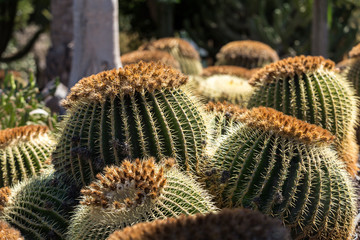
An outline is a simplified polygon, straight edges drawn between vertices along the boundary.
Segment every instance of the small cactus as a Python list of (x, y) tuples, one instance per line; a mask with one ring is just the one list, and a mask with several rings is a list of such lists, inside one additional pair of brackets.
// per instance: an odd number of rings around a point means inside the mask
[(247, 105), (247, 102), (251, 96), (253, 92), (253, 87), (249, 84), (247, 79), (255, 72), (244, 68), (233, 66), (215, 66), (204, 69), (201, 77), (193, 78), (198, 81), (194, 86), (197, 86), (193, 91), (206, 101), (226, 101), (243, 107)]
[(256, 239), (279, 240), (291, 240), (288, 229), (284, 228), (279, 220), (269, 217), (258, 212), (247, 209), (225, 209), (218, 213), (210, 213), (205, 215), (199, 214), (191, 216), (182, 216), (178, 218), (170, 218), (162, 220), (156, 220), (152, 222), (140, 223), (115, 232), (111, 234), (108, 240), (184, 240), (218, 240), (223, 239), (232, 240), (252, 240)]
[(242, 207), (256, 209), (268, 215), (281, 219), (286, 226), (290, 228), (293, 239), (349, 239), (354, 230), (354, 221), (357, 209), (356, 203), (355, 188), (343, 164), (338, 158), (331, 145), (335, 137), (328, 131), (318, 126), (304, 122), (270, 108), (259, 107), (238, 116), (242, 122), (220, 143), (219, 147), (206, 167), (213, 170), (211, 175), (205, 176), (203, 179), (210, 191), (216, 195), (216, 199), (220, 207)]
[(138, 63), (139, 61), (148, 62), (152, 61), (155, 62), (159, 61), (164, 64), (172, 67), (176, 69), (180, 70), (180, 65), (178, 61), (171, 55), (168, 53), (164, 51), (152, 50), (154, 51), (146, 50), (138, 50), (122, 55), (121, 57), (121, 61), (123, 65), (123, 66), (131, 64)]
[(171, 54), (180, 64), (181, 72), (188, 75), (197, 75), (201, 74), (202, 70), (202, 66), (201, 61), (199, 54), (196, 50), (190, 43), (185, 40), (178, 38), (162, 38), (155, 41), (140, 46), (138, 50), (158, 50), (165, 51)]
[(20, 232), (12, 227), (7, 223), (3, 221), (0, 221), (0, 240), (24, 240), (24, 238), (22, 237)]
[(56, 143), (49, 130), (46, 126), (34, 125), (6, 129), (0, 131), (0, 187), (11, 186), (20, 181), (39, 174), (41, 170), (49, 166), (46, 162), (50, 155)]
[(170, 217), (176, 217), (182, 214), (208, 213), (216, 210), (209, 197), (195, 181), (188, 176), (182, 173), (173, 166), (175, 159), (168, 159), (163, 166), (159, 167), (154, 164), (154, 157), (141, 162), (138, 158), (132, 163), (126, 160), (122, 163), (121, 167), (114, 166), (105, 168), (104, 174), (98, 174), (96, 180), (82, 190), (82, 199), (71, 221), (67, 239), (97, 239), (101, 240), (106, 238), (117, 229), (121, 229), (139, 222), (150, 221)]
[(70, 213), (73, 209), (72, 208), (76, 203), (75, 199), (78, 195), (78, 189), (74, 188), (72, 184), (64, 179), (64, 176), (52, 174), (43, 174), (21, 182), (10, 189), (7, 187), (0, 189), (0, 219), (6, 221), (19, 230), (26, 239), (37, 240), (60, 239), (64, 239), (70, 217)]
[(337, 138), (336, 143), (336, 148), (339, 155), (346, 164), (349, 172), (354, 176), (357, 172), (358, 148), (355, 137), (355, 128), (357, 120), (357, 100), (352, 89), (343, 77), (335, 73), (334, 68), (334, 62), (325, 59), (321, 57), (305, 56), (288, 58), (269, 65), (257, 72), (250, 81), (256, 88), (248, 104), (248, 108), (262, 106), (270, 107), (287, 114), (310, 123), (318, 125), (330, 131)]
[(278, 53), (277, 55), (276, 51), (266, 44), (257, 41), (247, 40), (241, 41), (234, 41), (227, 44), (222, 47), (219, 52), (216, 56), (217, 61), (216, 61), (215, 65), (232, 65), (246, 68), (250, 69), (255, 68), (260, 68), (268, 64), (279, 60)]
[(164, 65), (152, 63), (142, 63), (129, 65), (122, 69), (103, 72), (80, 80), (78, 84), (73, 87), (65, 103), (70, 110), (70, 114), (66, 122), (61, 139), (53, 154), (53, 163), (56, 170), (63, 172), (72, 177), (80, 186), (86, 186), (107, 165), (120, 165), (123, 159), (153, 156), (159, 160), (165, 157), (175, 157), (182, 170), (193, 171), (198, 171), (198, 160), (202, 154), (205, 144), (206, 135), (205, 124), (197, 106), (183, 90), (179, 87), (187, 82), (187, 78), (178, 71)]

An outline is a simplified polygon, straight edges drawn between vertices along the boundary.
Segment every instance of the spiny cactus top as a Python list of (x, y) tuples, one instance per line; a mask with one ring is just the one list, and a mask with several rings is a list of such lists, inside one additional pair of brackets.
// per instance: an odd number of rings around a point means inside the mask
[(142, 161), (137, 159), (132, 163), (128, 161), (124, 161), (120, 167), (111, 166), (105, 168), (104, 174), (98, 174), (96, 180), (82, 190), (82, 199), (81, 204), (76, 211), (70, 225), (68, 239), (105, 239), (116, 230), (141, 222), (170, 217), (176, 217), (182, 214), (191, 214), (213, 212), (215, 208), (206, 192), (191, 178), (177, 170), (174, 159), (169, 159), (160, 167), (154, 164), (154, 159), (152, 158)]
[(22, 237), (20, 232), (12, 227), (7, 223), (3, 221), (0, 221), (0, 240), (24, 240), (24, 238)]
[(360, 44), (357, 44), (357, 45), (353, 47), (349, 53), (349, 57), (352, 58), (360, 57)]
[(201, 76), (205, 77), (209, 77), (215, 75), (229, 75), (236, 76), (240, 78), (246, 79), (250, 79), (259, 69), (255, 68), (256, 69), (249, 69), (241, 67), (235, 66), (228, 66), (224, 65), (222, 66), (211, 66), (203, 69)]
[(119, 165), (124, 158), (132, 158), (152, 156), (159, 160), (165, 157), (174, 157), (179, 163), (181, 169), (189, 171), (198, 171), (198, 161), (205, 147), (206, 133), (204, 121), (195, 102), (180, 88), (188, 79), (177, 70), (159, 63), (141, 63), (128, 65), (121, 69), (103, 72), (80, 80), (72, 89), (65, 103), (70, 110), (69, 116), (65, 124), (62, 136), (53, 155), (53, 162), (56, 169), (66, 173), (82, 186), (88, 185), (105, 166), (114, 164)]
[(130, 64), (136, 63), (140, 61), (148, 62), (152, 61), (156, 62), (159, 61), (167, 65), (177, 69), (180, 69), (180, 65), (178, 61), (172, 56), (168, 53), (164, 51), (152, 50), (153, 51), (147, 50), (137, 50), (139, 51), (135, 51), (122, 55), (121, 57), (121, 61), (123, 65), (124, 66)]
[(248, 240), (258, 239), (279, 240), (287, 240), (291, 239), (288, 230), (284, 228), (279, 220), (269, 217), (258, 212), (247, 209), (225, 209), (218, 213), (211, 213), (204, 215), (197, 214), (192, 216), (182, 216), (178, 218), (170, 218), (162, 220), (157, 220), (153, 222), (142, 223), (114, 232), (107, 240), (168, 240), (217, 240), (221, 239)]
[(169, 52), (180, 64), (181, 71), (185, 74), (194, 75), (200, 74), (202, 70), (202, 66), (200, 60), (200, 55), (192, 45), (187, 41), (180, 38), (162, 38), (155, 41), (140, 46), (138, 50), (159, 50)]
[(328, 131), (318, 126), (304, 122), (270, 108), (259, 107), (248, 111), (238, 116), (243, 122), (221, 141), (217, 150), (207, 164), (208, 170), (204, 169), (205, 175), (205, 181), (209, 189), (216, 197), (218, 204), (222, 207), (242, 207), (256, 209), (264, 213), (281, 219), (291, 230), (292, 238), (297, 239), (349, 239), (354, 230), (354, 221), (357, 209), (356, 204), (355, 188), (344, 166), (331, 146), (334, 136)]
[(9, 223), (21, 232), (25, 239), (37, 240), (60, 239), (64, 239), (66, 230), (68, 226), (71, 211), (73, 211), (73, 206), (77, 204), (75, 200), (78, 196), (79, 191), (76, 187), (62, 175), (56, 175), (53, 173), (47, 172), (40, 175), (23, 181), (9, 189), (7, 187), (0, 189), (0, 219)]
[(50, 156), (50, 154), (55, 145), (55, 140), (51, 135), (49, 130), (46, 126), (34, 125), (6, 129), (0, 131), (0, 187), (6, 186), (10, 186), (17, 182), (38, 174), (43, 169), (50, 165), (45, 162)]
[(348, 166), (348, 171), (354, 175), (357, 170), (358, 148), (355, 138), (355, 127), (357, 120), (357, 99), (355, 98), (353, 90), (342, 76), (338, 75), (334, 70), (334, 62), (327, 60), (322, 57), (304, 56), (299, 56), (281, 60), (266, 66), (259, 71), (251, 78), (250, 83), (257, 86), (253, 94), (248, 103), (248, 108), (260, 106), (270, 107), (292, 116), (310, 123), (318, 125), (330, 131), (337, 138), (336, 143), (336, 148), (340, 156)]
[(263, 43), (257, 41), (247, 40), (241, 41), (234, 41), (227, 44), (222, 47), (219, 52), (216, 56), (217, 60), (216, 65), (233, 65), (243, 67), (250, 69), (255, 68), (260, 68), (269, 63), (279, 60), (279, 58), (275, 50), (269, 46)]

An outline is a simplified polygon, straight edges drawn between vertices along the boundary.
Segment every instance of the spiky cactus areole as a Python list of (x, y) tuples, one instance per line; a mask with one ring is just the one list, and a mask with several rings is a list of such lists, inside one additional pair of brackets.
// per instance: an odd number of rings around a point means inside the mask
[(333, 149), (331, 144), (335, 137), (328, 131), (318, 126), (304, 122), (270, 108), (259, 107), (238, 116), (243, 122), (220, 143), (218, 148), (207, 166), (211, 171), (212, 175), (207, 175), (204, 179), (210, 191), (216, 195), (216, 199), (220, 207), (244, 207), (258, 210), (268, 215), (281, 219), (286, 226), (291, 229), (291, 234), (294, 239), (350, 239), (354, 229), (354, 220), (357, 212), (355, 188), (349, 174)]
[(132, 163), (126, 160), (122, 163), (121, 167), (112, 166), (105, 168), (104, 174), (98, 174), (98, 179), (82, 190), (82, 199), (81, 204), (77, 209), (71, 221), (69, 230), (68, 239), (85, 239), (100, 240), (105, 239), (116, 230), (124, 228), (140, 222), (145, 222), (170, 217), (176, 217), (182, 214), (208, 213), (216, 210), (208, 195), (195, 181), (185, 174), (181, 173), (174, 164), (174, 159), (168, 159), (162, 167), (155, 165), (153, 157), (142, 161), (137, 159)]
[(200, 56), (194, 47), (187, 41), (180, 38), (162, 38), (155, 41), (140, 46), (138, 50), (156, 50), (165, 51), (169, 53), (179, 62), (180, 66), (181, 72), (188, 75), (197, 75), (201, 74), (202, 70), (202, 66)]
[(21, 233), (16, 229), (12, 227), (7, 223), (3, 221), (0, 221), (0, 240), (24, 240), (24, 239), (21, 235)]
[(51, 152), (56, 145), (55, 139), (51, 136), (50, 131), (46, 126), (34, 125), (6, 129), (4, 130), (0, 130), (0, 187), (10, 186), (20, 181), (39, 174), (44, 169), (50, 166), (45, 162), (50, 156)]
[(53, 163), (56, 170), (66, 173), (82, 186), (86, 186), (107, 165), (120, 165), (124, 158), (132, 158), (152, 156), (159, 160), (166, 156), (176, 158), (182, 170), (197, 172), (198, 168), (198, 162), (206, 143), (206, 133), (204, 121), (196, 105), (185, 92), (179, 88), (188, 79), (178, 71), (164, 65), (152, 63), (142, 63), (129, 65), (121, 69), (103, 72), (80, 80), (72, 89), (65, 103), (71, 113), (66, 122), (60, 142), (54, 152), (53, 157)]
[(217, 61), (216, 61), (215, 65), (232, 65), (246, 68), (250, 69), (255, 68), (260, 68), (268, 64), (279, 60), (278, 53), (277, 55), (276, 51), (266, 44), (257, 41), (247, 40), (240, 41), (234, 41), (227, 44), (222, 47), (219, 52), (216, 56)]
[(164, 64), (172, 67), (176, 69), (180, 70), (180, 65), (178, 61), (171, 55), (167, 52), (158, 50), (151, 50), (153, 51), (147, 50), (138, 50), (122, 55), (121, 57), (121, 61), (123, 65), (123, 66), (131, 64), (138, 63), (139, 61), (148, 62), (152, 62), (150, 61), (157, 62), (159, 61)]
[(257, 211), (246, 209), (225, 209), (218, 213), (211, 213), (204, 215), (197, 214), (192, 216), (182, 216), (178, 218), (170, 218), (162, 220), (156, 220), (152, 222), (140, 223), (115, 232), (107, 240), (183, 240), (218, 240), (222, 239), (235, 240), (252, 240), (256, 239), (279, 240), (291, 240), (290, 235), (288, 230), (284, 228), (279, 220), (270, 217), (262, 214)]
[(339, 155), (346, 164), (349, 172), (353, 175), (357, 173), (358, 148), (355, 137), (355, 128), (358, 114), (357, 101), (352, 88), (343, 77), (335, 73), (334, 68), (334, 62), (325, 59), (321, 57), (305, 56), (287, 58), (266, 66), (255, 74), (250, 81), (256, 88), (248, 104), (248, 108), (262, 106), (270, 107), (287, 114), (310, 123), (318, 125), (330, 131), (336, 138), (336, 148)]
[(25, 239), (37, 240), (60, 239), (64, 239), (70, 218), (70, 213), (73, 209), (72, 208), (76, 203), (75, 199), (78, 195), (78, 189), (74, 188), (70, 181), (65, 180), (64, 176), (56, 175), (53, 173), (47, 173), (23, 181), (9, 189), (7, 187), (0, 189), (0, 219), (9, 223), (21, 232)]
[(199, 81), (196, 85), (195, 93), (199, 94), (204, 100), (209, 101), (227, 101), (234, 104), (244, 107), (251, 96), (253, 92), (253, 87), (249, 84), (247, 79), (251, 77), (254, 72), (250, 70), (244, 68), (233, 66), (213, 66), (205, 69), (204, 70), (200, 78), (195, 78)]

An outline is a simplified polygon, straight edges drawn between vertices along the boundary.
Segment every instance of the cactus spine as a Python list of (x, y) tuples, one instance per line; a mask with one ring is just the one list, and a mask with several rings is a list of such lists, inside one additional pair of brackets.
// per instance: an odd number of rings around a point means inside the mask
[(242, 41), (233, 41), (225, 45), (221, 48), (219, 52), (216, 56), (217, 60), (215, 65), (232, 65), (246, 68), (250, 69), (255, 68), (260, 68), (268, 64), (280, 60), (275, 50), (269, 46), (263, 43), (257, 41), (247, 40)]
[(232, 239), (236, 240), (240, 239), (245, 240), (261, 239), (276, 240), (290, 240), (290, 235), (288, 230), (284, 228), (279, 220), (269, 217), (258, 212), (247, 209), (225, 209), (218, 213), (210, 213), (205, 215), (199, 214), (191, 216), (182, 216), (178, 218), (170, 218), (162, 220), (156, 220), (152, 222), (140, 223), (115, 232), (107, 240), (166, 240), (170, 239), (177, 240), (207, 240)]
[(51, 174), (43, 174), (21, 182), (13, 187), (8, 191), (6, 187), (0, 190), (1, 205), (0, 212), (0, 219), (6, 221), (19, 230), (26, 239), (38, 240), (57, 239), (64, 239), (70, 217), (71, 206), (77, 204), (74, 200), (77, 196), (76, 190), (69, 182), (64, 180), (64, 176), (57, 175)]
[(336, 148), (340, 156), (346, 164), (349, 172), (354, 175), (357, 170), (358, 148), (355, 137), (355, 127), (357, 119), (357, 102), (352, 89), (346, 81), (339, 75), (334, 72), (334, 63), (321, 57), (303, 56), (288, 58), (269, 65), (265, 67), (254, 75), (254, 77), (250, 80), (252, 84), (257, 86), (248, 104), (248, 108), (262, 106), (270, 107), (287, 114), (310, 123), (318, 125), (330, 131), (337, 138), (336, 143)]
[(179, 72), (166, 66), (158, 64), (142, 62), (138, 64), (126, 66), (122, 69), (103, 72), (81, 80), (72, 90), (65, 104), (70, 108), (70, 114), (65, 126), (60, 142), (53, 154), (53, 162), (56, 170), (66, 173), (82, 186), (86, 186), (106, 165), (120, 164), (124, 158), (132, 158), (152, 156), (159, 160), (166, 156), (176, 158), (182, 170), (198, 171), (198, 160), (203, 151), (206, 137), (205, 124), (195, 103), (179, 87), (186, 82), (187, 78)]
[(281, 219), (286, 226), (290, 228), (293, 239), (349, 239), (354, 230), (354, 219), (357, 211), (355, 189), (349, 175), (346, 171), (345, 167), (331, 147), (331, 142), (335, 139), (328, 131), (316, 126), (283, 114), (273, 109), (260, 107), (247, 112), (239, 116), (243, 123), (223, 140), (211, 160), (207, 165), (214, 173), (205, 180), (208, 186), (217, 196), (217, 201), (221, 207), (242, 207), (256, 209), (264, 213)]
[(69, 230), (68, 239), (105, 239), (116, 230), (132, 225), (139, 222), (148, 221), (169, 217), (176, 217), (182, 214), (208, 213), (215, 210), (214, 206), (211, 202), (209, 197), (193, 179), (173, 167), (174, 159), (168, 159), (165, 163), (165, 167), (159, 167), (154, 164), (154, 157), (141, 162), (138, 158), (132, 163), (126, 160), (122, 163), (121, 167), (106, 167), (104, 175), (98, 174), (98, 179), (82, 190), (83, 197), (80, 205), (77, 209), (71, 221)]
[(190, 43), (185, 40), (178, 38), (162, 38), (153, 42), (140, 46), (138, 50), (158, 50), (165, 51), (169, 53), (180, 63), (181, 72), (188, 75), (197, 75), (201, 74), (202, 70), (202, 65), (200, 61), (200, 57), (198, 52), (196, 50)]
[(50, 154), (55, 145), (55, 141), (51, 135), (49, 130), (46, 126), (34, 125), (26, 126), (6, 129), (0, 131), (0, 187), (11, 186), (19, 181), (24, 180), (32, 176), (38, 175), (40, 171), (48, 166), (45, 162), (50, 156)]

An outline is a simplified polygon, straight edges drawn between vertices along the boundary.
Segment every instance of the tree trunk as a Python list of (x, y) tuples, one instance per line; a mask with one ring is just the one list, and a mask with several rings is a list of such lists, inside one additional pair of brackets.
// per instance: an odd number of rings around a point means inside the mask
[(324, 57), (328, 57), (328, 39), (327, 16), (327, 0), (314, 0), (313, 3), (313, 9), (312, 32), (312, 37), (311, 54), (314, 55), (320, 55)]
[(94, 1), (84, 0), (74, 0), (73, 10), (74, 22), (74, 49), (72, 65), (69, 86), (70, 87), (74, 86), (82, 77), (88, 76), (104, 70), (121, 67), (119, 44), (118, 13), (118, 4), (117, 0), (98, 0)]

